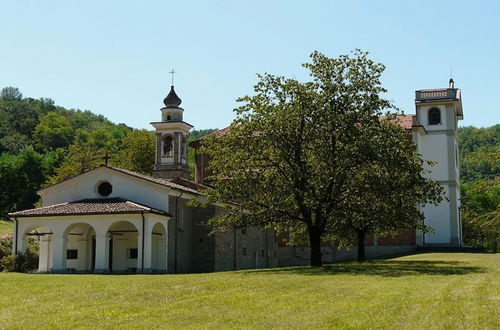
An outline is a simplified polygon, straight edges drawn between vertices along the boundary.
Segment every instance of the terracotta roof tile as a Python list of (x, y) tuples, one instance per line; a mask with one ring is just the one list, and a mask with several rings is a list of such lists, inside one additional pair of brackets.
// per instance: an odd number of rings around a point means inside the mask
[(39, 208), (31, 209), (10, 213), (9, 216), (14, 217), (58, 216), (71, 215), (86, 215), (109, 214), (122, 214), (139, 213), (143, 212), (169, 216), (169, 213), (156, 209), (131, 201), (120, 198), (105, 198), (101, 199), (85, 199), (77, 201), (51, 205)]
[[(391, 119), (390, 122), (394, 123), (403, 127), (406, 129), (412, 129), (413, 125), (413, 116), (415, 115), (397, 115), (395, 119)], [(380, 120), (384, 120), (388, 117), (384, 116), (379, 117)]]

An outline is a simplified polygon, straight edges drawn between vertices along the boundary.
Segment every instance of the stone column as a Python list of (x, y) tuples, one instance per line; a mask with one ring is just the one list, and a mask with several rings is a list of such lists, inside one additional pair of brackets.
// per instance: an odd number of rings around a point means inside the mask
[(48, 273), (50, 268), (50, 263), (49, 263), (51, 251), (50, 248), (51, 239), (49, 235), (43, 235), (45, 236), (41, 236), (39, 244), (39, 261), (38, 272), (41, 273)]
[[(146, 219), (145, 222), (144, 245), (144, 256), (143, 273), (152, 273), (152, 243), (153, 245), (152, 236), (152, 229), (149, 223), (148, 219)], [(139, 238), (138, 243), (142, 243), (142, 233), (139, 233)], [(140, 244), (138, 252), (142, 252), (141, 251), (142, 244)]]
[(51, 273), (66, 273), (66, 239), (61, 235), (53, 235), (52, 240), (52, 262)]
[(110, 273), (109, 266), (109, 244), (110, 238), (105, 234), (96, 235), (96, 243), (95, 266), (95, 273)]

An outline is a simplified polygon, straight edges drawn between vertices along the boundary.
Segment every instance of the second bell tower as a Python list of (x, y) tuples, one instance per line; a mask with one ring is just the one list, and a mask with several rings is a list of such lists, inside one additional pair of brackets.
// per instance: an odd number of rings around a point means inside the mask
[(184, 109), (180, 107), (182, 101), (176, 94), (173, 85), (167, 97), (163, 101), (165, 107), (161, 108), (161, 121), (151, 123), (156, 130), (156, 148), (155, 167), (153, 173), (154, 177), (168, 179), (177, 177), (188, 178), (189, 172), (187, 162), (187, 152), (189, 131), (193, 126), (183, 121), (183, 113)]

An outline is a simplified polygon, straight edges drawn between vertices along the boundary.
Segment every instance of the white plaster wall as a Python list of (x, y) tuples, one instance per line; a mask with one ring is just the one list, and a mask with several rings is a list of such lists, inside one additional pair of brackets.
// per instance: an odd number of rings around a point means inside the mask
[(92, 241), (89, 242), (86, 236), (68, 236), (67, 245), (67, 250), (75, 249), (78, 250), (78, 259), (72, 259), (66, 261), (66, 268), (72, 268), (78, 271), (83, 271), (87, 270), (87, 262), (88, 244), (92, 245)]
[(138, 248), (138, 233), (123, 233), (121, 236), (113, 235), (113, 254), (112, 271), (126, 271), (130, 268), (135, 268), (139, 269), (142, 267), (139, 263), (140, 259), (139, 254), (137, 259), (129, 259), (129, 249), (134, 248)]
[(448, 164), (448, 153), (447, 134), (433, 134), (431, 135), (426, 135), (418, 137), (418, 150), (419, 152), (425, 160), (431, 160), (438, 163), (433, 166), (426, 166), (426, 170), (430, 170), (432, 172), (425, 175), (435, 180), (448, 180), (449, 175)]
[(42, 198), (42, 206), (44, 206), (90, 198), (103, 198), (97, 191), (97, 185), (103, 181), (108, 181), (113, 187), (113, 192), (105, 198), (119, 197), (140, 203), (161, 210), (168, 211), (168, 194), (170, 189), (157, 184), (148, 182), (142, 179), (136, 178), (105, 167), (101, 167), (69, 180), (43, 190), (39, 192)]
[[(437, 206), (431, 205), (427, 205), (423, 208), (423, 212), (425, 217), (424, 223), (434, 229), (435, 233), (424, 233), (424, 244), (450, 244), (450, 221), (451, 217), (450, 210), (450, 206), (448, 201), (444, 201)], [(444, 188), (446, 196), (449, 196), (449, 192), (450, 188), (445, 184)]]

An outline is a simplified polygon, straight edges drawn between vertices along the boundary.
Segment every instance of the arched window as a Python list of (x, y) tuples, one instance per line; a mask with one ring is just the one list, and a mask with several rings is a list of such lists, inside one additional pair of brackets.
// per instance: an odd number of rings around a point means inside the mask
[(170, 136), (166, 136), (163, 140), (163, 156), (166, 157), (173, 157), (173, 138)]
[(441, 114), (439, 109), (437, 108), (433, 108), (429, 110), (428, 115), (428, 119), (429, 125), (437, 125), (441, 124)]

